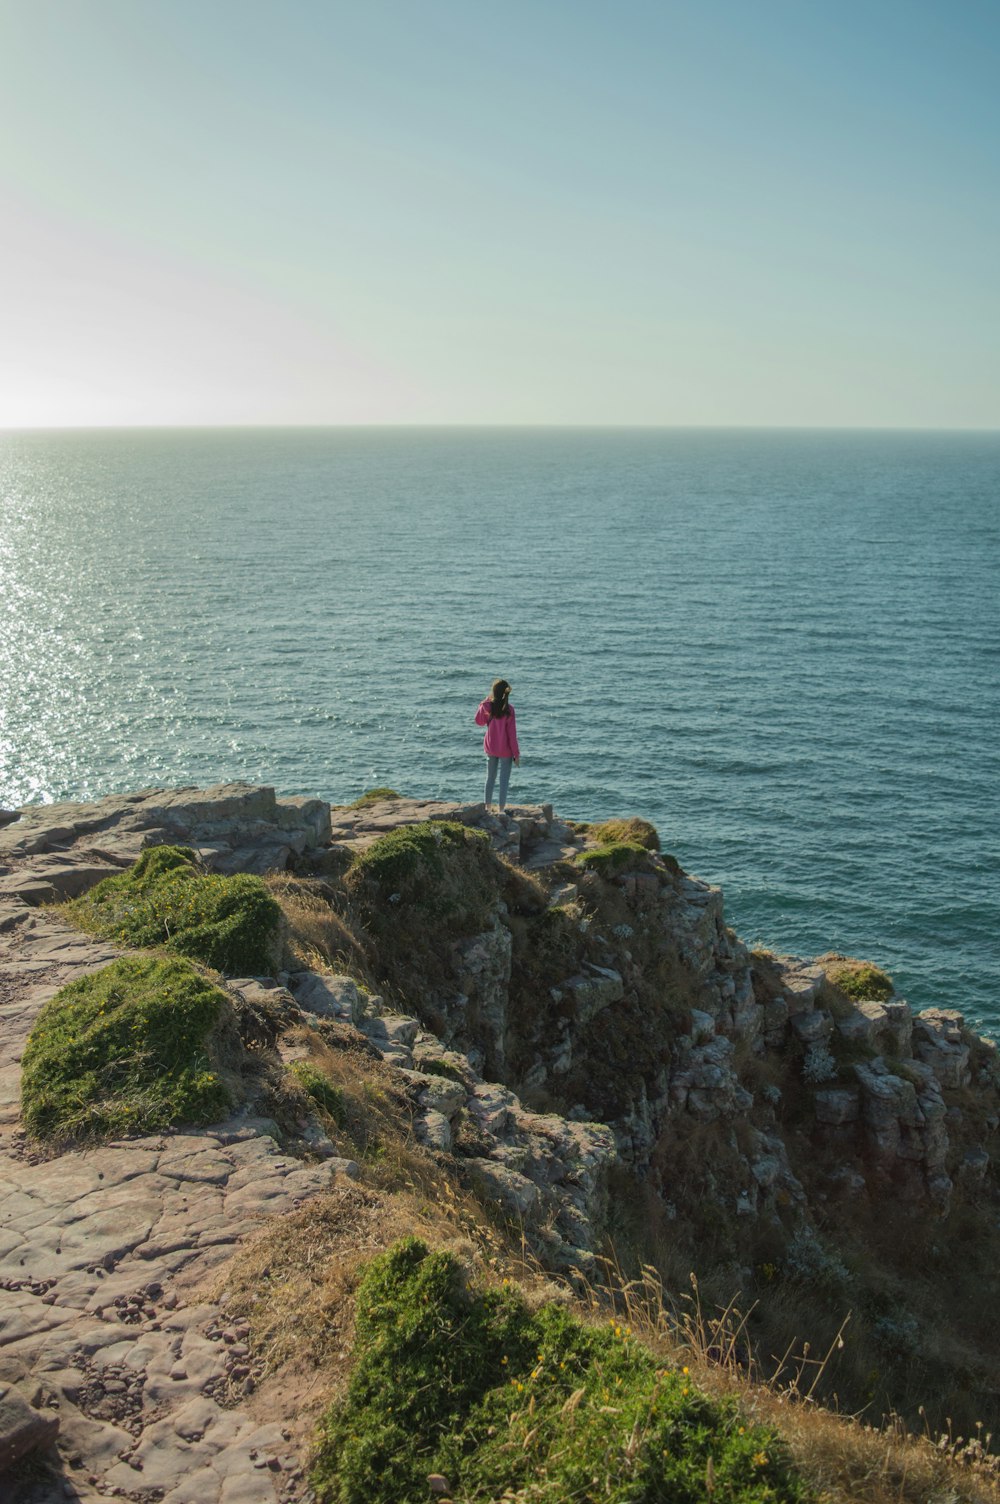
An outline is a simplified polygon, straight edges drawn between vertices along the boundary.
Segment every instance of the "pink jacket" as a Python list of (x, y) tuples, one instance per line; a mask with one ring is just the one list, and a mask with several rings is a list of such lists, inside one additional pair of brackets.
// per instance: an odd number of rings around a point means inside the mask
[(508, 705), (508, 716), (492, 719), (490, 712), (491, 701), (489, 697), (480, 704), (475, 716), (476, 724), (487, 727), (484, 739), (484, 750), (488, 756), (507, 758), (519, 758), (519, 749), (516, 731), (516, 718), (513, 706)]

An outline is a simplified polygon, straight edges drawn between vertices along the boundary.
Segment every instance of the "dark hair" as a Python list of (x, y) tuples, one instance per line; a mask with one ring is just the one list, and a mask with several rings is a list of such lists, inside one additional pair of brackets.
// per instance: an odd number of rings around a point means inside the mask
[(503, 678), (495, 680), (491, 689), (490, 712), (491, 718), (503, 718), (509, 713), (508, 700), (511, 686)]

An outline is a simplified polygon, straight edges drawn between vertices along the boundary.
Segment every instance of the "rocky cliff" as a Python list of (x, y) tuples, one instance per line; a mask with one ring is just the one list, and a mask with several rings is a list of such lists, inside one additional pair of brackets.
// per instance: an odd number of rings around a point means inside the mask
[[(51, 1161), (36, 1162), (16, 1122), (17, 1058), (40, 1004), (76, 970), (104, 965), (116, 949), (76, 938), (44, 905), (78, 896), (158, 843), (193, 847), (207, 871), (273, 873), (289, 919), (287, 963), (277, 976), (226, 979), (243, 1012), (277, 1021), (269, 1036), (287, 1066), (309, 1054), (309, 1031), (328, 1049), (361, 1046), (388, 1066), (418, 1139), (499, 1215), (519, 1225), (549, 1268), (595, 1280), (609, 1245), (624, 1265), (654, 1262), (668, 1281), (695, 1269), (723, 1303), (736, 1291), (756, 1312), (745, 1333), (763, 1360), (790, 1335), (823, 1337), (853, 1311), (854, 1353), (828, 1375), (850, 1402), (902, 1408), (929, 1384), (950, 1386), (951, 1407), (988, 1423), (999, 1384), (991, 1350), (998, 1244), (996, 1226), (1000, 1075), (995, 1044), (972, 1033), (952, 1006), (915, 1014), (878, 969), (837, 956), (802, 959), (750, 951), (726, 925), (721, 891), (682, 871), (641, 820), (589, 828), (558, 818), (549, 806), (514, 809), (497, 819), (482, 807), (382, 798), (344, 809), (237, 784), (213, 790), (154, 791), (87, 804), (31, 808), (0, 830), (0, 935), (5, 943), (0, 1010), (6, 1035), (0, 1146), (18, 1195), (52, 1206)], [(132, 1299), (137, 1257), (163, 1282), (176, 1269), (156, 1220), (132, 1245), (98, 1222), (73, 1269), (62, 1266), (63, 1247), (34, 1241), (30, 1207), (6, 1214), (0, 1273), (18, 1311), (0, 1318), (0, 1375), (31, 1359), (49, 1325), (39, 1306), (64, 1317), (63, 1368), (86, 1350), (74, 1313), (107, 1308), (97, 1289), (116, 1270), (123, 1298)], [(240, 1223), (246, 1143), (262, 1143), (276, 1210), (304, 1192), (282, 1175), (356, 1174), (329, 1124), (314, 1116), (291, 1126), (251, 1093), (233, 1121), (207, 1129), (195, 1154), (221, 1199), (212, 1216)], [(112, 1184), (125, 1183), (147, 1140), (105, 1148)], [(194, 1265), (206, 1230), (184, 1233), (178, 1191), (171, 1228)], [(177, 1148), (148, 1169), (181, 1187), (189, 1173)], [(57, 1215), (76, 1221), (72, 1193)]]

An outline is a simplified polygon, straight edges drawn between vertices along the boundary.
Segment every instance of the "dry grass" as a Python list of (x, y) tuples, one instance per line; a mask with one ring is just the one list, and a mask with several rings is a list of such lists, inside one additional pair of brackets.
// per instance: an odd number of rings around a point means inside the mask
[(342, 1126), (327, 1118), (324, 1123), (340, 1154), (360, 1164), (357, 1182), (339, 1176), (331, 1193), (314, 1198), (298, 1212), (276, 1220), (235, 1257), (224, 1278), (228, 1312), (251, 1320), (255, 1352), (269, 1374), (289, 1364), (321, 1368), (343, 1357), (351, 1323), (352, 1301), (359, 1264), (404, 1235), (417, 1234), (435, 1248), (447, 1249), (483, 1267), (534, 1285), (542, 1281), (537, 1266), (528, 1254), (412, 1135), (410, 1101), (394, 1082), (393, 1073), (348, 1030), (334, 1023), (316, 1029), (296, 1028), (286, 1036), (290, 1044), (308, 1047), (308, 1062), (338, 1090), (344, 1106)]
[[(353, 1343), (354, 1299), (363, 1263), (404, 1235), (416, 1234), (432, 1248), (453, 1252), (488, 1280), (513, 1279), (538, 1301), (557, 1292), (524, 1246), (493, 1222), (487, 1209), (458, 1185), (447, 1162), (432, 1155), (413, 1139), (408, 1098), (394, 1083), (393, 1073), (347, 1030), (334, 1025), (292, 1032), (289, 1041), (308, 1045), (310, 1063), (336, 1087), (346, 1102), (343, 1127), (327, 1124), (341, 1151), (361, 1164), (360, 1180), (338, 1179), (330, 1192), (266, 1226), (257, 1239), (238, 1254), (224, 1276), (229, 1315), (250, 1319), (255, 1357), (265, 1365), (258, 1405), (288, 1408), (291, 1394), (305, 1420), (344, 1391)], [(714, 1396), (735, 1398), (751, 1421), (775, 1427), (786, 1440), (795, 1463), (823, 1504), (1000, 1504), (995, 1460), (989, 1453), (989, 1439), (913, 1436), (896, 1417), (879, 1427), (824, 1407), (816, 1401), (842, 1341), (843, 1325), (822, 1352), (793, 1341), (769, 1362), (752, 1358), (747, 1332), (752, 1311), (742, 1312), (734, 1305), (712, 1307), (693, 1276), (681, 1298), (670, 1298), (652, 1265), (630, 1280), (613, 1260), (598, 1287), (578, 1277), (558, 1292), (582, 1317), (604, 1325), (611, 1311), (672, 1365), (689, 1368), (696, 1383)]]
[(710, 1394), (734, 1398), (751, 1421), (775, 1427), (787, 1442), (794, 1462), (823, 1504), (1000, 1504), (1000, 1458), (990, 1451), (992, 1438), (979, 1431), (970, 1439), (946, 1433), (915, 1435), (894, 1415), (878, 1427), (819, 1404), (815, 1398), (831, 1360), (842, 1345), (847, 1318), (826, 1350), (814, 1354), (807, 1343), (793, 1343), (764, 1370), (751, 1359), (745, 1335), (751, 1312), (742, 1313), (734, 1303), (706, 1310), (696, 1277), (690, 1276), (690, 1293), (678, 1300), (668, 1297), (656, 1269), (646, 1265), (638, 1279), (627, 1279), (614, 1259), (604, 1261), (606, 1282), (597, 1288), (585, 1285), (576, 1292), (594, 1320), (605, 1320), (609, 1304), (636, 1336), (669, 1362), (689, 1368), (695, 1381)]
[(286, 961), (289, 970), (323, 970), (333, 967), (354, 976), (365, 978), (368, 973), (368, 960), (363, 946), (348, 923), (333, 906), (331, 892), (326, 884), (307, 881), (275, 873), (264, 880), (280, 907), (287, 923)]

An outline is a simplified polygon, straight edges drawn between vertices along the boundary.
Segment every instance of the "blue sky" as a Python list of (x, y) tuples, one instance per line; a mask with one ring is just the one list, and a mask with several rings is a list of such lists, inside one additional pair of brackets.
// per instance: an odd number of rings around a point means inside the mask
[(1000, 6), (975, 3), (616, 3), (336, 0), (0, 0), (0, 426), (155, 423), (499, 423), (1000, 427)]

